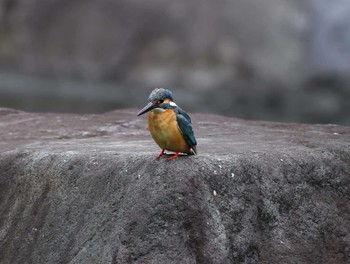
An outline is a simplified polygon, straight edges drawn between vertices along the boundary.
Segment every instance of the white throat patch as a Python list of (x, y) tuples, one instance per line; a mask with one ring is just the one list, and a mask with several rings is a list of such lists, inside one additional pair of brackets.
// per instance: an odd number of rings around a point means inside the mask
[(178, 105), (176, 103), (171, 101), (169, 104), (174, 107)]
[(154, 111), (156, 113), (163, 112), (166, 110), (162, 108), (156, 108), (151, 111)]

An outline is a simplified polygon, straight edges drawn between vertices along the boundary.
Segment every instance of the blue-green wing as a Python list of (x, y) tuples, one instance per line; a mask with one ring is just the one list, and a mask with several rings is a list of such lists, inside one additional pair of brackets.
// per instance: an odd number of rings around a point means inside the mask
[(194, 150), (194, 151), (196, 155), (196, 148), (197, 142), (193, 132), (191, 120), (187, 113), (182, 110), (183, 109), (178, 109), (176, 116), (178, 125), (186, 141), (190, 147)]

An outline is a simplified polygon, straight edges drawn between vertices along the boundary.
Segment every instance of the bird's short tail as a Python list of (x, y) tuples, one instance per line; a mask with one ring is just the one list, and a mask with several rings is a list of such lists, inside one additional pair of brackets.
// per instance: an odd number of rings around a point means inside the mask
[(194, 146), (191, 148), (192, 152), (193, 155), (197, 155), (197, 150), (195, 146)]

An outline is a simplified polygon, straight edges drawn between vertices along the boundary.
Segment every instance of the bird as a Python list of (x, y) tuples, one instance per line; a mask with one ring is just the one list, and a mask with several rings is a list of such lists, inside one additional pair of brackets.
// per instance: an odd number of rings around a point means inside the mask
[(172, 160), (178, 158), (180, 153), (185, 153), (189, 155), (197, 155), (197, 150), (196, 148), (197, 142), (193, 131), (191, 117), (173, 101), (173, 96), (170, 90), (162, 88), (155, 88), (150, 94), (148, 100), (148, 104), (138, 112), (137, 116), (139, 116), (149, 112), (148, 121), (148, 128), (153, 139), (162, 150), (156, 158), (158, 159), (167, 153), (164, 152), (167, 151), (175, 152), (176, 154), (167, 159)]

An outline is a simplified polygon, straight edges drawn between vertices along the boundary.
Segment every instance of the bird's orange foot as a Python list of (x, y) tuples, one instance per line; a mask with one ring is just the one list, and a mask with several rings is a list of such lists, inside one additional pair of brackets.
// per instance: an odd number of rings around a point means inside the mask
[(164, 155), (165, 155), (165, 149), (162, 149), (161, 153), (158, 155), (157, 155), (156, 159), (158, 159)]
[(176, 152), (176, 154), (169, 158), (168, 159), (168, 160), (172, 160), (178, 158), (179, 154), (179, 152)]

